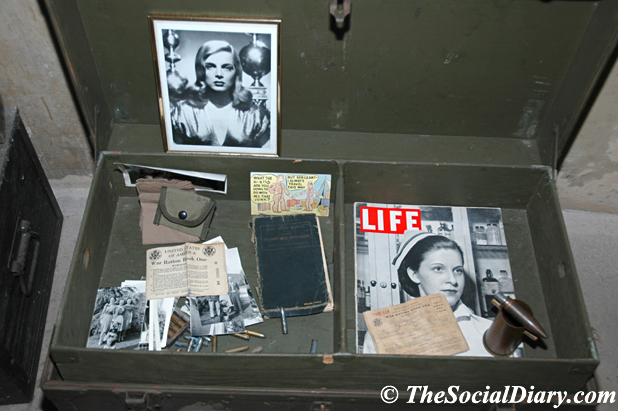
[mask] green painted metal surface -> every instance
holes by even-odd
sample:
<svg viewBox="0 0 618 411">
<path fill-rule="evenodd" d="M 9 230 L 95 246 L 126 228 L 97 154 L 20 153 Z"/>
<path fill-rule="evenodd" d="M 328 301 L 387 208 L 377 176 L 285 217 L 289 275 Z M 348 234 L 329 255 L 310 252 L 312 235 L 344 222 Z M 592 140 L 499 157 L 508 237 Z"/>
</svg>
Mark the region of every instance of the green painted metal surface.
<svg viewBox="0 0 618 411">
<path fill-rule="evenodd" d="M 404 163 L 386 165 L 380 162 L 295 161 L 291 159 L 277 159 L 159 154 L 120 154 L 106 153 L 100 160 L 69 278 L 51 349 L 51 357 L 66 382 L 137 384 L 158 384 L 172 381 L 182 386 L 251 387 L 262 389 L 315 389 L 375 391 L 392 381 L 439 387 L 458 383 L 482 389 L 488 380 L 500 385 L 532 384 L 543 389 L 575 390 L 582 387 L 597 363 L 583 304 L 577 297 L 576 272 L 569 270 L 561 277 L 559 262 L 573 266 L 564 232 L 560 227 L 561 216 L 548 168 Z M 139 279 L 144 274 L 143 257 L 147 247 L 140 244 L 138 222 L 139 207 L 135 191 L 124 186 L 117 162 L 173 167 L 181 163 L 185 169 L 227 173 L 231 190 L 227 196 L 215 196 L 222 209 L 217 211 L 210 236 L 222 235 L 230 247 L 238 246 L 249 283 L 254 287 L 257 281 L 250 226 L 249 203 L 249 171 L 319 172 L 333 174 L 332 202 L 337 206 L 331 216 L 321 219 L 336 305 L 333 313 L 290 319 L 290 335 L 282 336 L 277 320 L 269 320 L 255 327 L 269 336 L 268 340 L 251 342 L 265 347 L 262 354 L 227 354 L 206 352 L 202 355 L 168 352 L 153 353 L 86 349 L 84 345 L 88 335 L 91 312 L 82 307 L 93 307 L 97 287 L 117 284 L 125 279 Z M 512 246 L 511 264 L 519 298 L 533 302 L 538 318 L 550 326 L 551 338 L 544 349 L 526 349 L 527 359 L 428 357 L 366 356 L 355 354 L 354 233 L 352 206 L 355 201 L 378 201 L 384 202 L 502 207 L 504 211 L 505 231 Z M 220 349 L 242 344 L 232 337 L 222 337 Z M 306 354 L 312 338 L 320 340 L 318 355 Z M 566 292 L 570 299 L 564 302 L 560 288 L 575 287 Z M 571 338 L 572 329 L 578 330 L 579 338 Z M 216 369 L 220 372 L 203 374 L 206 369 Z M 547 230 L 555 239 L 547 242 Z M 454 375 L 451 371 L 454 367 L 463 371 Z"/>
<path fill-rule="evenodd" d="M 354 2 L 348 31 L 339 39 L 331 29 L 327 1 L 302 2 L 233 0 L 229 1 L 126 2 L 118 0 L 52 2 L 52 10 L 83 104 L 83 109 L 96 134 L 98 149 L 124 150 L 124 146 L 109 143 L 113 126 L 123 124 L 159 125 L 159 117 L 151 41 L 147 15 L 158 13 L 190 15 L 274 17 L 281 19 L 281 123 L 283 131 L 302 130 L 400 134 L 414 136 L 455 136 L 537 140 L 539 164 L 555 165 L 558 141 L 564 146 L 605 61 L 616 43 L 618 7 L 615 2 L 510 0 L 390 1 L 358 0 Z M 298 139 L 291 132 L 282 155 L 301 158 L 307 147 L 318 144 L 319 140 Z M 161 137 L 154 132 L 148 139 L 148 146 L 159 147 Z M 366 150 L 363 157 L 358 152 L 356 158 L 372 157 Z M 326 148 L 332 159 L 337 156 Z"/>
</svg>

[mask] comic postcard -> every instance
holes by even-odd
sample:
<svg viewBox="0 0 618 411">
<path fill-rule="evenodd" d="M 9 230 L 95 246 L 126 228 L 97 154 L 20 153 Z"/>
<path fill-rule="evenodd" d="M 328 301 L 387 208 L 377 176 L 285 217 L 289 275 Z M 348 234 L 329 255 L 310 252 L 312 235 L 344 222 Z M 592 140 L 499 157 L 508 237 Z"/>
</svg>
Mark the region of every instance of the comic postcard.
<svg viewBox="0 0 618 411">
<path fill-rule="evenodd" d="M 251 172 L 251 215 L 271 215 L 305 213 L 312 213 L 318 216 L 328 216 L 331 203 L 331 176 L 324 174 L 307 174 L 263 172 Z"/>
</svg>

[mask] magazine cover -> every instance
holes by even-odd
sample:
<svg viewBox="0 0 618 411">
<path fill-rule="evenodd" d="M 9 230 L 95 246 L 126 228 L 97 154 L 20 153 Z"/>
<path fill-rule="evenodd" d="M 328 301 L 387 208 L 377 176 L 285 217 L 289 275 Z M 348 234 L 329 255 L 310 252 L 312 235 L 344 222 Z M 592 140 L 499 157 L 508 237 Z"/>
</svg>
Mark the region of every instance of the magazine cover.
<svg viewBox="0 0 618 411">
<path fill-rule="evenodd" d="M 500 208 L 484 208 L 355 203 L 355 266 L 357 286 L 357 353 L 375 353 L 375 347 L 362 313 L 368 311 L 400 304 L 421 296 L 441 293 L 445 295 L 470 349 L 457 355 L 468 356 L 493 356 L 484 348 L 482 337 L 497 313 L 491 302 L 496 291 L 515 298 L 512 276 L 503 226 L 502 214 Z M 519 349 L 514 356 L 521 356 L 523 350 Z"/>
</svg>

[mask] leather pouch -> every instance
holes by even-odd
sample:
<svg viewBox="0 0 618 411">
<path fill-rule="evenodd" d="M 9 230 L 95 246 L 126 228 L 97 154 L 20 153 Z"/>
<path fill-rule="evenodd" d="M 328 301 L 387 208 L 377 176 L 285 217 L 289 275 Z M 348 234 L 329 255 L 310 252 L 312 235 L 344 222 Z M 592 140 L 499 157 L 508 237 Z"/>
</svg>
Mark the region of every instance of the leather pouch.
<svg viewBox="0 0 618 411">
<path fill-rule="evenodd" d="M 201 241 L 205 241 L 215 210 L 215 201 L 207 197 L 194 193 L 169 187 L 162 187 L 158 205 L 154 220 L 154 225 L 161 225 L 198 237 Z"/>
</svg>

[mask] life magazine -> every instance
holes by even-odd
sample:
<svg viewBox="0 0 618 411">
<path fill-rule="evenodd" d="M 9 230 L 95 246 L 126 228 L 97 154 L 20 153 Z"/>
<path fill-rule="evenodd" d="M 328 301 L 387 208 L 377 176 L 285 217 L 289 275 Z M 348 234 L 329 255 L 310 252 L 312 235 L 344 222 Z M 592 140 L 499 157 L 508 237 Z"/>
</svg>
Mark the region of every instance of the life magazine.
<svg viewBox="0 0 618 411">
<path fill-rule="evenodd" d="M 366 203 L 355 203 L 355 257 L 357 316 L 357 353 L 377 353 L 362 312 L 388 307 L 406 302 L 417 297 L 439 293 L 445 294 L 470 349 L 457 355 L 470 356 L 492 356 L 483 346 L 482 336 L 493 320 L 497 312 L 491 303 L 494 293 L 500 292 L 515 299 L 515 293 L 500 208 L 455 207 Z M 521 356 L 523 351 L 519 348 L 514 356 Z"/>
</svg>

